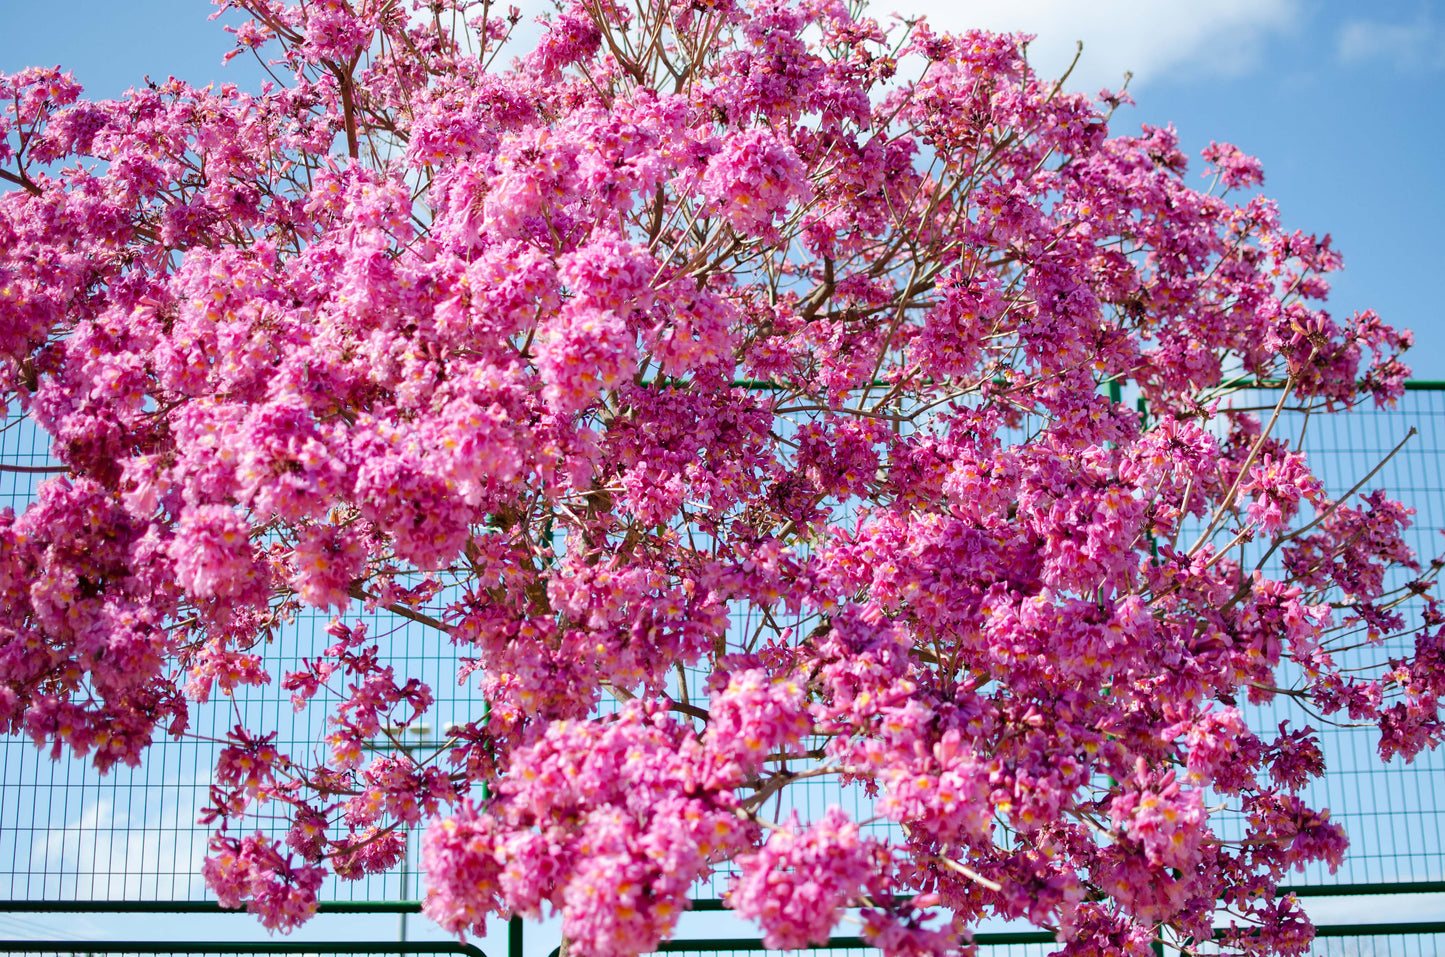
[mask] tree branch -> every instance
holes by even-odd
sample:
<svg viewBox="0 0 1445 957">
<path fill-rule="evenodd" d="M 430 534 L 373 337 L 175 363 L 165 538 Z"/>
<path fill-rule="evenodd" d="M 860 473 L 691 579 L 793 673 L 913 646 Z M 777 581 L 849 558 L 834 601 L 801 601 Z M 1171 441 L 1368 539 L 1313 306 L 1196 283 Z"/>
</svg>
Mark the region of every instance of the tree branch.
<svg viewBox="0 0 1445 957">
<path fill-rule="evenodd" d="M 427 625 L 449 634 L 451 629 L 440 620 L 402 605 L 395 603 L 382 604 L 378 602 L 379 606 L 400 616 L 421 624 Z M 376 602 L 377 598 L 365 591 L 359 582 L 352 584 L 349 590 L 350 596 L 360 601 L 367 602 Z"/>
<path fill-rule="evenodd" d="M 22 174 L 17 175 L 6 170 L 0 169 L 0 179 L 10 182 L 25 189 L 33 195 L 41 195 L 42 191 L 40 187 L 35 184 Z"/>
<path fill-rule="evenodd" d="M 70 471 L 69 466 L 22 466 L 0 463 L 0 472 L 6 472 L 24 474 L 62 474 Z"/>
</svg>

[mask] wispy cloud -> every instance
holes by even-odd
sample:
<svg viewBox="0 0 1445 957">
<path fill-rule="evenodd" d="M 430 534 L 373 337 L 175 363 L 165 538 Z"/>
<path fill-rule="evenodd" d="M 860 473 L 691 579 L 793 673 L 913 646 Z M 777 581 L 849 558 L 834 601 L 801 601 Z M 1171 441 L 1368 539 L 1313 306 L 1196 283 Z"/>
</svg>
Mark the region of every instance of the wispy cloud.
<svg viewBox="0 0 1445 957">
<path fill-rule="evenodd" d="M 1337 51 L 1341 60 L 1347 63 L 1362 63 L 1382 61 L 1398 69 L 1413 71 L 1431 71 L 1445 69 L 1445 28 L 1425 9 L 1411 22 L 1391 22 L 1356 19 L 1341 26 L 1337 39 Z"/>
<path fill-rule="evenodd" d="M 121 900 L 144 899 L 191 899 L 202 890 L 198 871 L 209 830 L 193 823 L 206 793 L 204 784 L 190 780 L 150 789 L 134 810 L 102 795 L 91 799 L 76 818 L 37 834 L 30 849 L 30 871 L 43 881 L 43 894 L 47 898 Z"/>
<path fill-rule="evenodd" d="M 925 14 L 936 28 L 954 31 L 971 28 L 1034 33 L 1038 38 L 1029 50 L 1035 68 L 1044 76 L 1060 74 L 1074 56 L 1076 41 L 1084 44 L 1083 55 L 1069 85 L 1090 94 L 1105 86 L 1116 88 L 1126 71 L 1133 71 L 1136 86 L 1175 75 L 1236 75 L 1250 71 L 1259 63 L 1268 37 L 1290 29 L 1301 17 L 1299 0 L 1216 0 L 1207 4 L 1191 0 L 1016 0 L 1007 4 L 991 0 L 882 0 L 872 8 L 908 15 Z"/>
</svg>

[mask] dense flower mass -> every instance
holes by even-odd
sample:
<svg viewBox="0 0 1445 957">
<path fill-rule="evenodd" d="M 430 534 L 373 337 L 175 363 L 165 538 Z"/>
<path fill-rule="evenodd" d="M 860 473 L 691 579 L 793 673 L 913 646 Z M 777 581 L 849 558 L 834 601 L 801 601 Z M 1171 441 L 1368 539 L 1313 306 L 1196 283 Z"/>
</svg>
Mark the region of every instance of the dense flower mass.
<svg viewBox="0 0 1445 957">
<path fill-rule="evenodd" d="M 1294 868 L 1342 860 L 1344 832 L 1297 794 L 1324 766 L 1309 729 L 1248 727 L 1240 704 L 1289 694 L 1317 713 L 1379 724 L 1382 754 L 1410 756 L 1441 741 L 1445 634 L 1430 582 L 1402 542 L 1411 512 L 1379 492 L 1331 498 L 1280 426 L 1282 409 L 1324 414 L 1400 395 L 1408 337 L 1369 312 L 1341 319 L 1322 308 L 1339 257 L 1327 240 L 1285 230 L 1253 158 L 1213 143 L 1197 190 L 1172 129 L 1114 130 L 1121 92 L 1085 98 L 1031 73 L 1020 36 L 934 33 L 924 22 L 884 25 L 842 0 L 570 0 L 545 22 L 535 50 L 516 49 L 518 17 L 485 0 L 216 0 L 235 19 L 236 52 L 259 55 L 278 79 L 259 92 L 165 81 L 98 104 L 58 69 L 0 76 L 0 383 L 9 409 L 46 429 L 62 469 L 21 514 L 0 513 L 0 722 L 51 750 L 135 765 L 156 735 L 185 735 L 192 701 L 275 680 L 301 709 L 334 694 L 325 742 L 289 753 L 266 728 L 236 727 L 223 750 L 205 819 L 217 829 L 203 873 L 219 900 L 285 929 L 309 917 L 328 873 L 351 880 L 399 866 L 405 827 L 426 822 L 427 914 L 454 933 L 481 929 L 491 916 L 558 914 L 581 957 L 640 954 L 672 934 L 697 879 L 732 874 L 730 904 L 780 948 L 822 941 L 849 915 L 890 956 L 959 952 L 984 918 L 1021 919 L 1051 930 L 1072 954 L 1148 954 L 1153 941 L 1209 940 L 1217 906 L 1233 913 L 1228 947 L 1294 953 L 1311 935 L 1294 899 L 1275 890 Z M 436 754 L 372 747 L 426 721 L 434 691 L 390 662 L 387 640 L 354 620 L 363 606 L 446 632 L 481 705 Z M 270 672 L 260 651 L 275 625 L 307 606 L 334 616 L 325 653 Z M 821 778 L 858 797 L 857 810 L 791 814 L 795 788 Z M 1231 395 L 1256 380 L 1272 384 L 1273 409 L 1238 409 Z M 1380 642 L 1413 633 L 1415 654 L 1386 661 Z"/>
</svg>

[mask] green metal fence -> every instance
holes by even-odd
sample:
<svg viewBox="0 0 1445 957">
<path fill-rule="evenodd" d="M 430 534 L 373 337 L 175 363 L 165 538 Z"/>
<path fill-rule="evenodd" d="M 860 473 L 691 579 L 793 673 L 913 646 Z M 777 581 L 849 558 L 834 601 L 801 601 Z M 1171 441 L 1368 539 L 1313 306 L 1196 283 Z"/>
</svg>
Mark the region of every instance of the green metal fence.
<svg viewBox="0 0 1445 957">
<path fill-rule="evenodd" d="M 1297 881 L 1305 888 L 1357 890 L 1402 885 L 1445 887 L 1445 752 L 1428 752 L 1408 763 L 1399 758 L 1382 765 L 1377 754 L 1378 732 L 1371 728 L 1326 726 L 1283 695 L 1267 705 L 1244 708 L 1251 728 L 1272 729 L 1287 718 L 1293 727 L 1313 726 L 1319 733 L 1329 773 L 1309 786 L 1302 796 L 1312 807 L 1326 807 L 1351 838 L 1351 851 L 1344 866 L 1332 876 L 1322 864 L 1312 865 Z M 1381 487 L 1416 510 L 1415 523 L 1405 537 L 1424 564 L 1445 550 L 1445 384 L 1416 383 L 1394 409 L 1361 409 L 1338 415 L 1309 417 L 1299 412 L 1285 411 L 1278 426 L 1280 436 L 1303 436 L 1302 448 L 1331 493 L 1338 495 L 1356 484 L 1403 442 L 1403 447 L 1382 466 L 1364 490 Z M 1336 658 L 1346 665 L 1375 667 L 1413 652 L 1413 636 L 1407 634 L 1374 646 L 1362 646 Z M 1248 390 L 1231 398 L 1238 406 L 1272 409 L 1279 394 L 1272 390 Z M 1412 575 L 1400 570 L 1387 585 L 1400 586 Z"/>
<path fill-rule="evenodd" d="M 441 942 L 388 942 L 374 943 L 350 941 L 267 942 L 165 941 L 132 941 L 78 942 L 61 940 L 36 940 L 32 941 L 0 941 L 0 953 L 32 955 L 38 957 L 87 957 L 91 955 L 185 955 L 189 957 L 229 957 L 233 955 L 334 955 L 338 956 L 387 954 L 428 955 L 454 954 L 469 957 L 487 957 L 482 950 L 469 944 Z"/>
<path fill-rule="evenodd" d="M 38 932 L 76 914 L 166 913 L 190 915 L 178 930 L 219 912 L 197 875 L 210 831 L 194 823 L 209 786 L 219 741 L 238 720 L 250 728 L 278 732 L 277 747 L 304 755 L 320 741 L 331 701 L 323 694 L 298 714 L 276 683 L 197 707 L 189 739 L 157 742 L 139 769 L 118 768 L 104 778 L 74 759 L 50 760 L 25 739 L 0 736 L 0 937 L 4 953 L 305 953 L 379 952 L 347 944 L 308 943 L 262 951 L 226 949 L 243 945 L 169 942 L 170 951 L 146 950 L 142 941 L 71 944 L 41 940 Z M 1325 924 L 1314 952 L 1322 954 L 1445 953 L 1445 897 L 1391 905 L 1402 894 L 1445 895 L 1445 752 L 1427 752 L 1411 763 L 1380 764 L 1375 754 L 1377 734 L 1366 728 L 1323 728 L 1320 733 L 1330 771 L 1304 797 L 1316 807 L 1329 807 L 1351 838 L 1351 853 L 1336 875 L 1315 867 L 1298 876 L 1296 890 L 1303 899 L 1347 901 L 1383 894 L 1370 922 Z M 1414 383 L 1396 407 L 1312 418 L 1290 411 L 1281 418 L 1281 435 L 1303 435 L 1302 446 L 1330 490 L 1339 494 L 1373 469 L 1413 428 L 1418 432 L 1370 481 L 1416 508 L 1410 543 L 1425 561 L 1445 550 L 1445 383 Z M 441 746 L 446 724 L 474 719 L 482 702 L 457 680 L 457 656 L 443 634 L 383 611 L 364 617 L 372 634 L 384 635 L 398 676 L 424 679 L 437 695 L 428 732 L 406 746 L 416 749 Z M 421 894 L 413 845 L 405 869 L 353 882 L 332 879 L 323 890 L 323 915 L 415 914 Z M 0 430 L 0 505 L 23 510 L 51 465 L 44 436 L 25 419 L 12 416 Z M 302 613 L 263 650 L 270 666 L 314 656 L 329 642 L 323 631 L 329 616 Z M 815 780 L 792 795 L 802 816 L 815 815 L 832 802 L 866 814 L 867 798 Z M 1035 934 L 980 935 L 981 954 L 1050 954 L 1055 948 L 1047 936 Z M 1252 727 L 1271 728 L 1287 717 L 1297 726 L 1318 724 L 1284 698 L 1251 714 Z M 756 953 L 760 943 L 730 940 L 678 941 L 667 951 Z M 1272 409 L 1277 392 L 1261 389 L 1237 392 L 1230 402 Z M 392 944 L 377 945 L 392 953 L 472 953 L 428 944 Z M 724 874 L 696 891 L 701 909 L 713 908 L 727 881 Z M 521 924 L 512 922 L 508 957 L 522 957 Z M 1388 656 L 1404 648 L 1388 644 L 1367 653 Z M 835 949 L 854 950 L 862 943 L 840 938 Z"/>
</svg>

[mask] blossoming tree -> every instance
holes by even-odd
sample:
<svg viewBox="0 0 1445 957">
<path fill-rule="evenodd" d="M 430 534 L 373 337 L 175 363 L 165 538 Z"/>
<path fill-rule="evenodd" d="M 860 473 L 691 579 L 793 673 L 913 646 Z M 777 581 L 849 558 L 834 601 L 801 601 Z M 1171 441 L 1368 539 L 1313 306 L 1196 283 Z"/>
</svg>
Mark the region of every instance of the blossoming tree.
<svg viewBox="0 0 1445 957">
<path fill-rule="evenodd" d="M 1152 940 L 1208 939 L 1218 905 L 1235 913 L 1239 948 L 1290 951 L 1309 941 L 1309 922 L 1276 888 L 1294 865 L 1342 859 L 1344 834 L 1297 793 L 1323 766 L 1311 732 L 1247 728 L 1240 703 L 1289 694 L 1321 714 L 1379 724 L 1382 754 L 1411 756 L 1440 739 L 1441 618 L 1421 578 L 1411 621 L 1398 603 L 1408 510 L 1378 494 L 1330 499 L 1277 422 L 1287 406 L 1324 414 L 1400 394 L 1407 337 L 1367 313 L 1340 320 L 1319 308 L 1339 259 L 1326 240 L 1282 230 L 1256 162 L 1227 145 L 1211 146 L 1197 191 L 1170 129 L 1111 137 L 1108 120 L 1122 93 L 1086 99 L 1031 73 L 1020 37 L 883 26 L 843 0 L 572 0 L 550 17 L 535 50 L 513 50 L 518 15 L 481 0 L 218 0 L 250 18 L 234 34 L 277 78 L 259 93 L 166 82 L 93 104 L 56 69 L 0 76 L 0 385 L 11 408 L 47 429 L 62 467 L 21 514 L 0 516 L 0 719 L 51 749 L 135 765 L 153 737 L 186 733 L 189 701 L 276 678 L 302 706 L 326 688 L 339 695 L 322 755 L 286 754 L 260 729 L 236 727 L 215 771 L 206 877 L 217 898 L 285 929 L 308 917 L 327 873 L 354 878 L 398 864 L 404 827 L 426 820 L 427 914 L 451 931 L 481 929 L 488 916 L 560 911 L 569 945 L 589 957 L 638 953 L 670 936 L 696 880 L 731 872 L 730 904 L 779 948 L 823 941 L 851 908 L 887 954 L 955 952 L 979 920 L 1000 915 L 1055 930 L 1071 954 L 1146 954 Z M 486 712 L 454 729 L 436 759 L 369 747 L 426 719 L 432 689 L 397 676 L 354 612 L 376 606 L 447 633 Z M 256 647 L 279 621 L 305 607 L 335 611 L 327 653 L 268 675 Z M 833 808 L 812 821 L 774 812 L 794 785 L 825 776 L 867 794 L 872 819 Z M 1340 656 L 1413 628 L 1415 655 L 1360 672 Z M 1276 382 L 1279 405 L 1256 416 L 1229 408 L 1234 377 Z M 1238 839 L 1220 837 L 1219 813 L 1243 821 Z M 1146 400 L 1142 416 L 1110 384 Z"/>
</svg>

